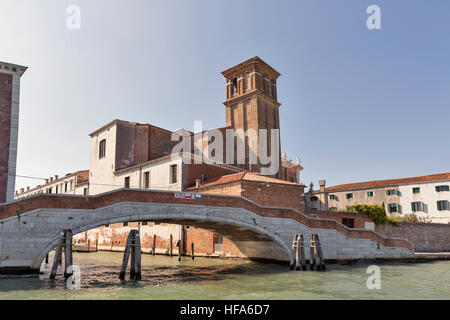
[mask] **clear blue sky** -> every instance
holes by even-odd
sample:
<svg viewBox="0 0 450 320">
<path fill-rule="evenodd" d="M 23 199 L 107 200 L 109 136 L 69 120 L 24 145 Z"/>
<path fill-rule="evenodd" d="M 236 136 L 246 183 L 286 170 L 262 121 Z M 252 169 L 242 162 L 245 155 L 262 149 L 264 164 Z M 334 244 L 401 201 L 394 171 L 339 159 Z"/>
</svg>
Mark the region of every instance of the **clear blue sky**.
<svg viewBox="0 0 450 320">
<path fill-rule="evenodd" d="M 302 183 L 326 179 L 328 185 L 373 179 L 404 177 L 450 171 L 450 146 L 449 139 L 450 117 L 450 2 L 443 0 L 416 1 L 346 0 L 245 1 L 183 0 L 176 1 L 122 0 L 1 0 L 0 5 L 0 60 L 29 66 L 22 80 L 18 165 L 18 174 L 43 177 L 89 168 L 89 133 L 115 118 L 152 124 L 169 129 L 193 128 L 194 120 L 203 120 L 205 128 L 224 126 L 225 82 L 220 72 L 255 55 L 259 56 L 282 74 L 278 83 L 278 96 L 282 106 L 280 112 L 282 148 L 293 160 L 300 154 L 304 168 Z M 381 7 L 382 30 L 368 30 L 366 8 L 373 3 Z M 81 31 L 66 29 L 67 8 L 71 3 L 81 7 Z M 18 179 L 17 188 L 36 185 L 38 181 Z"/>
</svg>

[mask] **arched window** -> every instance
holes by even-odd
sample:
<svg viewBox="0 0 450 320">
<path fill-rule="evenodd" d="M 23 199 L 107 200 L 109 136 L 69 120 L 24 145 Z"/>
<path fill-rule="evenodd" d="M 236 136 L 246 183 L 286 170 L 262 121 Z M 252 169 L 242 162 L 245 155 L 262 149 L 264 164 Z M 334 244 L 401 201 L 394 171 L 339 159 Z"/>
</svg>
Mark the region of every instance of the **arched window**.
<svg viewBox="0 0 450 320">
<path fill-rule="evenodd" d="M 104 158 L 106 153 L 106 141 L 105 139 L 101 141 L 100 140 L 99 149 L 99 158 Z"/>
</svg>

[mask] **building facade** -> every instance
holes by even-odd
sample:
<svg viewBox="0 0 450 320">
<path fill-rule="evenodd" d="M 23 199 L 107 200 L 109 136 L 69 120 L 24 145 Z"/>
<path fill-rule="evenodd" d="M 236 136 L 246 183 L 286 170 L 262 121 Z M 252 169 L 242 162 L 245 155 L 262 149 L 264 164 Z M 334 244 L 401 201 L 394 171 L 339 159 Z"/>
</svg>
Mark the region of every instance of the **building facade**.
<svg viewBox="0 0 450 320">
<path fill-rule="evenodd" d="M 25 67 L 4 62 L 0 62 L 0 203 L 12 201 L 14 197 L 16 170 L 17 149 L 18 137 L 19 115 L 20 83 L 21 77 L 27 68 Z"/>
<path fill-rule="evenodd" d="M 89 170 L 79 171 L 61 178 L 57 176 L 46 179 L 46 183 L 32 189 L 22 189 L 16 193 L 16 199 L 35 195 L 40 193 L 84 195 L 93 196 L 121 188 L 132 189 L 173 191 L 193 202 L 202 193 L 212 193 L 243 196 L 263 205 L 276 206 L 289 206 L 301 210 L 305 208 L 303 193 L 304 185 L 300 184 L 300 173 L 302 169 L 298 158 L 296 164 L 281 155 L 278 136 L 278 148 L 269 149 L 267 153 L 274 155 L 279 166 L 276 172 L 267 176 L 260 175 L 260 170 L 265 164 L 259 146 L 259 135 L 255 150 L 248 136 L 243 138 L 245 149 L 245 162 L 240 164 L 235 156 L 233 164 L 216 161 L 209 156 L 209 142 L 202 140 L 197 147 L 200 154 L 193 149 L 175 153 L 174 148 L 179 140 L 186 137 L 190 139 L 189 146 L 194 148 L 196 134 L 184 129 L 173 131 L 163 129 L 153 125 L 119 120 L 115 120 L 90 133 L 90 160 Z M 89 243 L 101 250 L 123 251 L 130 228 L 139 228 L 144 252 L 167 253 L 172 242 L 174 252 L 190 253 L 190 243 L 195 243 L 195 255 L 238 257 L 242 257 L 242 253 L 227 239 L 211 230 L 147 221 L 136 221 L 105 226 L 74 236 L 77 243 Z M 226 142 L 226 129 L 241 130 L 279 129 L 279 121 L 276 82 L 279 74 L 259 58 L 255 57 L 223 73 L 227 80 L 226 127 L 214 129 L 223 133 L 223 146 Z M 249 162 L 251 153 L 257 154 L 257 163 L 253 164 Z M 236 146 L 240 136 L 234 136 Z M 202 135 L 208 135 L 209 131 L 203 131 Z"/>
<path fill-rule="evenodd" d="M 307 207 L 312 210 L 321 210 L 344 211 L 350 206 L 357 204 L 376 204 L 384 206 L 388 215 L 395 216 L 403 216 L 407 214 L 414 214 L 425 221 L 429 221 L 435 223 L 450 223 L 450 173 L 443 173 L 417 177 L 363 182 L 338 185 L 326 188 L 324 179 L 320 181 L 320 190 L 313 191 L 311 190 L 305 195 L 305 199 Z"/>
</svg>

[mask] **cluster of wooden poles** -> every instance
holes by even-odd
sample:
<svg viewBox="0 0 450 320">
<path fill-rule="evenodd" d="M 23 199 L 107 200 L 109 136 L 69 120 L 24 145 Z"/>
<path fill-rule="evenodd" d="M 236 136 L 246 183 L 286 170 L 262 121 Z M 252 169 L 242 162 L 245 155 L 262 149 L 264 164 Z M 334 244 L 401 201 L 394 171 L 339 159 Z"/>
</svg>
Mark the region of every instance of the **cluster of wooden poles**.
<svg viewBox="0 0 450 320">
<path fill-rule="evenodd" d="M 128 235 L 119 278 L 124 281 L 129 259 L 130 261 L 130 279 L 137 280 L 141 280 L 141 258 L 142 252 L 139 231 L 133 228 Z M 61 238 L 56 247 L 56 250 L 49 278 L 51 279 L 55 279 L 58 269 L 58 265 L 62 264 L 62 256 L 64 250 L 64 277 L 66 278 L 70 277 L 73 273 L 72 267 L 73 263 L 73 254 L 72 256 L 73 248 L 73 235 L 71 230 L 67 229 L 61 233 Z M 171 258 L 173 255 L 173 236 L 170 234 L 170 243 L 169 254 Z M 182 253 L 180 240 L 177 244 L 178 250 L 178 261 L 181 261 L 181 255 Z M 155 255 L 155 249 L 156 235 L 153 236 L 152 255 Z M 194 243 L 191 243 L 191 259 L 194 260 Z M 45 261 L 48 264 L 48 256 L 47 254 Z M 98 247 L 98 241 L 95 246 Z"/>
<path fill-rule="evenodd" d="M 311 234 L 310 239 L 310 257 L 309 262 L 310 266 L 310 270 L 325 271 L 325 264 L 321 245 L 319 237 L 317 234 Z M 305 256 L 305 243 L 304 239 L 303 234 L 297 233 L 294 237 L 292 249 L 295 259 L 290 266 L 290 270 L 302 270 L 306 272 L 307 268 Z"/>
</svg>

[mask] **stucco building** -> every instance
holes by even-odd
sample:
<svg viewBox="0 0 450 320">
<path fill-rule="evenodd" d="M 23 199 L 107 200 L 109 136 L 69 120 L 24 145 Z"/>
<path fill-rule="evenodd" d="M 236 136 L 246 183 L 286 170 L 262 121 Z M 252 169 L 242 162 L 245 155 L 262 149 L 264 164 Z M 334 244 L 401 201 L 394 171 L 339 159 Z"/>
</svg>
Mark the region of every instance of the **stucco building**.
<svg viewBox="0 0 450 320">
<path fill-rule="evenodd" d="M 243 196 L 260 204 L 274 206 L 287 206 L 304 210 L 304 185 L 300 183 L 300 173 L 302 169 L 299 158 L 295 164 L 281 155 L 279 135 L 276 137 L 278 145 L 276 149 L 269 143 L 267 155 L 272 155 L 278 164 L 275 172 L 270 172 L 265 176 L 260 173 L 267 165 L 260 148 L 260 129 L 269 130 L 269 141 L 271 129 L 280 129 L 277 96 L 276 79 L 281 75 L 259 58 L 255 57 L 223 72 L 226 79 L 225 127 L 201 132 L 202 135 L 218 132 L 222 133 L 223 145 L 227 144 L 227 130 L 255 130 L 257 142 L 253 144 L 250 136 L 232 136 L 235 141 L 233 163 L 225 162 L 229 149 L 224 149 L 223 162 L 210 157 L 208 141 L 201 140 L 196 149 L 179 152 L 173 151 L 179 139 L 190 138 L 188 146 L 194 146 L 198 141 L 194 133 L 184 129 L 173 131 L 152 125 L 120 120 L 115 120 L 90 133 L 90 170 L 79 171 L 62 177 L 57 176 L 47 179 L 46 183 L 37 187 L 16 192 L 16 199 L 41 193 L 86 195 L 93 196 L 120 188 L 151 190 L 167 190 L 179 192 L 179 197 L 185 197 L 187 201 L 193 201 L 203 193 L 211 193 Z M 170 238 L 174 243 L 179 243 L 181 250 L 188 254 L 190 249 L 190 242 L 194 242 L 196 246 L 195 252 L 199 255 L 221 256 L 242 256 L 238 249 L 227 239 L 211 231 L 148 221 L 140 221 L 123 224 L 104 226 L 76 236 L 76 241 L 96 243 L 99 249 L 110 250 L 123 250 L 130 228 L 139 228 L 142 236 L 143 252 L 149 252 L 154 248 L 156 253 L 168 253 Z M 239 163 L 236 150 L 240 138 L 245 146 L 245 162 Z M 250 162 L 252 154 L 256 156 L 256 163 Z"/>
<path fill-rule="evenodd" d="M 357 204 L 378 204 L 385 207 L 387 214 L 394 216 L 401 216 L 413 213 L 419 217 L 434 223 L 450 223 L 450 173 L 442 173 L 416 177 L 362 182 L 345 184 L 327 187 L 324 180 L 319 181 L 320 190 L 311 190 L 305 194 L 305 199 L 307 207 L 312 210 L 322 210 L 345 211 L 347 207 Z"/>
</svg>

